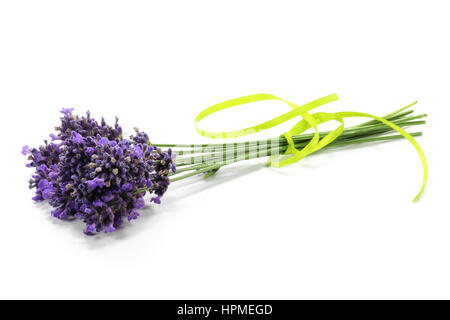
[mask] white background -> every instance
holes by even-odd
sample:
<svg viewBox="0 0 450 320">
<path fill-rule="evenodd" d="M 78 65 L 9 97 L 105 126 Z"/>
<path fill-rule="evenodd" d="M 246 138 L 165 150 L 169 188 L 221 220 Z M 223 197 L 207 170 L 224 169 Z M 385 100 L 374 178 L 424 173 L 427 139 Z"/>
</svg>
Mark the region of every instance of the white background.
<svg viewBox="0 0 450 320">
<path fill-rule="evenodd" d="M 0 298 L 297 298 L 450 298 L 450 236 L 448 131 L 450 68 L 448 1 L 91 1 L 2 1 L 0 5 L 0 94 L 2 151 L 1 164 Z M 149 133 L 153 142 L 206 142 L 194 132 L 193 117 L 205 107 L 228 99 L 255 93 L 271 93 L 300 104 L 336 92 L 342 100 L 320 108 L 324 111 L 351 110 L 383 115 L 418 99 L 417 112 L 429 114 L 423 137 L 418 138 L 429 160 L 430 178 L 420 203 L 410 202 L 421 184 L 422 170 L 418 156 L 407 140 L 326 151 L 279 170 L 266 167 L 264 160 L 224 169 L 209 180 L 195 179 L 173 184 L 159 206 L 151 205 L 141 211 L 142 217 L 112 234 L 87 237 L 82 232 L 83 224 L 53 219 L 48 204 L 34 204 L 27 182 L 31 174 L 20 152 L 22 145 L 38 146 L 55 127 L 61 107 L 75 107 L 79 114 L 89 110 L 97 117 L 103 115 L 110 121 L 117 114 L 126 132 L 137 126 Z M 222 113 L 207 124 L 211 130 L 234 129 L 262 121 L 289 110 L 289 106 L 272 102 Z M 289 128 L 284 126 L 261 133 L 257 137 L 275 137 Z"/>
</svg>

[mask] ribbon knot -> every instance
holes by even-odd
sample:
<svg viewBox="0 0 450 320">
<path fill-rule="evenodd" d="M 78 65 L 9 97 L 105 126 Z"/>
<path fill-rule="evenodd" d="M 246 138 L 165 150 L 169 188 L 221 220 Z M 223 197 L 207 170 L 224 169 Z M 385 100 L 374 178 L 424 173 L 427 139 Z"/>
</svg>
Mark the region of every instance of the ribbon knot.
<svg viewBox="0 0 450 320">
<path fill-rule="evenodd" d="M 344 130 L 344 118 L 355 117 L 364 117 L 373 119 L 383 123 L 395 130 L 405 137 L 415 148 L 421 160 L 423 168 L 423 180 L 421 188 L 419 192 L 415 197 L 413 201 L 417 200 L 423 191 L 426 183 L 428 171 L 425 156 L 419 145 L 413 137 L 404 130 L 388 120 L 370 114 L 357 112 L 343 112 L 329 113 L 319 112 L 311 114 L 307 112 L 328 103 L 338 100 L 337 94 L 332 94 L 313 101 L 301 106 L 273 95 L 269 94 L 256 94 L 226 101 L 212 106 L 199 113 L 195 119 L 195 125 L 197 133 L 208 138 L 234 138 L 251 134 L 271 128 L 298 116 L 302 117 L 302 120 L 297 123 L 287 132 L 281 135 L 285 138 L 288 145 L 287 149 L 283 155 L 277 155 L 269 157 L 269 164 L 274 167 L 278 168 L 299 161 L 308 155 L 325 147 L 341 135 Z M 244 104 L 264 100 L 279 100 L 288 104 L 293 109 L 273 119 L 254 126 L 238 130 L 223 132 L 212 132 L 199 129 L 198 124 L 201 120 L 215 112 Z M 302 133 L 311 128 L 315 129 L 313 136 L 306 146 L 299 150 L 295 147 L 294 136 Z M 340 123 L 338 127 L 321 138 L 317 126 L 328 121 L 336 121 Z"/>
<path fill-rule="evenodd" d="M 295 147 L 295 144 L 292 137 L 292 134 L 288 132 L 285 132 L 280 136 L 285 138 L 288 144 L 288 147 L 286 151 L 285 152 L 286 156 L 288 154 L 299 152 L 298 151 Z"/>
</svg>

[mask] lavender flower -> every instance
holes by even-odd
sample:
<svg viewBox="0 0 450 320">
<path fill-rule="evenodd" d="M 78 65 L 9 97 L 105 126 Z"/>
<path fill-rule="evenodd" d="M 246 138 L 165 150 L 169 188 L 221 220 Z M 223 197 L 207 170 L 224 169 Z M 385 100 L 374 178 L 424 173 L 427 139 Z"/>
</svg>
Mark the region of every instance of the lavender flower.
<svg viewBox="0 0 450 320">
<path fill-rule="evenodd" d="M 114 127 L 107 125 L 103 118 L 100 124 L 87 113 L 87 117 L 79 117 L 72 114 L 73 109 L 62 109 L 61 126 L 56 128 L 57 134 L 51 134 L 52 142 L 45 141 L 42 147 L 30 149 L 26 146 L 21 150 L 24 155 L 29 154 L 30 163 L 26 166 L 36 168 L 30 183 L 30 188 L 36 188 L 35 201 L 47 200 L 54 209 L 51 214 L 58 219 L 70 219 L 77 218 L 86 223 L 85 234 L 91 234 L 102 231 L 113 232 L 122 224 L 124 216 L 130 221 L 139 218 L 138 210 L 145 206 L 144 197 L 147 191 L 155 195 L 150 201 L 160 204 L 160 199 L 167 189 L 170 182 L 168 176 L 170 171 L 175 172 L 176 169 L 170 149 L 166 152 L 151 145 L 147 134 L 136 129 L 136 135 L 127 140 L 122 138 L 122 131 L 117 119 Z"/>
<path fill-rule="evenodd" d="M 29 148 L 26 144 L 25 147 L 24 145 L 21 152 L 23 156 L 24 155 L 28 154 L 29 150 Z"/>
</svg>

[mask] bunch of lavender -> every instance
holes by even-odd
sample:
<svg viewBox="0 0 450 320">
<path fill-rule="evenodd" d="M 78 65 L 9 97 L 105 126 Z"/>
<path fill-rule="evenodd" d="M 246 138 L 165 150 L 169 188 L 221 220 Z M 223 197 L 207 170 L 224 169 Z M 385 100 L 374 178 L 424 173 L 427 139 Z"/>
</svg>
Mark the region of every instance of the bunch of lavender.
<svg viewBox="0 0 450 320">
<path fill-rule="evenodd" d="M 21 152 L 29 157 L 30 163 L 26 166 L 36 168 L 29 185 L 36 190 L 35 201 L 47 200 L 54 209 L 51 214 L 60 219 L 79 219 L 86 223 L 85 234 L 91 234 L 102 231 L 111 232 L 121 225 L 124 217 L 131 221 L 139 216 L 138 210 L 145 205 L 144 197 L 147 191 L 152 194 L 149 202 L 160 203 L 160 199 L 167 190 L 169 183 L 202 174 L 206 177 L 212 176 L 222 167 L 240 161 L 282 154 L 288 149 L 288 142 L 284 136 L 271 139 L 233 143 L 199 144 L 151 144 L 147 134 L 136 129 L 136 135 L 127 140 L 122 138 L 122 130 L 116 119 L 114 126 L 107 125 L 103 119 L 99 123 L 88 114 L 84 117 L 79 117 L 72 114 L 73 109 L 63 109 L 60 127 L 56 128 L 57 134 L 51 134 L 51 143 L 45 141 L 44 145 L 30 150 L 26 145 Z M 346 129 L 324 149 L 363 143 L 401 139 L 403 135 L 393 135 L 394 131 L 391 127 L 377 121 L 371 120 Z M 426 114 L 414 115 L 412 110 L 408 110 L 414 103 L 382 117 L 401 128 L 425 124 Z M 314 135 L 311 134 L 292 135 L 292 140 L 297 150 L 305 147 Z M 422 132 L 411 132 L 411 136 L 420 136 Z M 320 137 L 326 136 L 329 132 L 320 132 Z M 175 163 L 175 152 L 178 157 L 176 170 Z M 169 148 L 166 152 L 160 148 Z"/>
<path fill-rule="evenodd" d="M 147 134 L 136 129 L 136 135 L 130 137 L 130 140 L 124 139 L 117 118 L 114 126 L 107 125 L 102 117 L 100 124 L 88 114 L 84 117 L 79 117 L 72 114 L 73 109 L 63 109 L 60 127 L 56 128 L 57 134 L 50 134 L 51 142 L 46 142 L 38 148 L 29 149 L 26 145 L 21 152 L 29 156 L 30 163 L 26 166 L 36 169 L 30 181 L 30 188 L 36 188 L 35 201 L 48 200 L 51 206 L 55 208 L 52 212 L 53 216 L 60 219 L 80 219 L 86 224 L 85 233 L 90 234 L 101 231 L 112 232 L 122 224 L 124 217 L 130 221 L 139 217 L 138 210 L 146 205 L 143 198 L 147 191 L 152 194 L 151 202 L 158 203 L 166 191 L 170 182 L 168 177 L 170 172 L 176 172 L 173 156 L 170 149 L 166 152 L 152 145 Z"/>
</svg>

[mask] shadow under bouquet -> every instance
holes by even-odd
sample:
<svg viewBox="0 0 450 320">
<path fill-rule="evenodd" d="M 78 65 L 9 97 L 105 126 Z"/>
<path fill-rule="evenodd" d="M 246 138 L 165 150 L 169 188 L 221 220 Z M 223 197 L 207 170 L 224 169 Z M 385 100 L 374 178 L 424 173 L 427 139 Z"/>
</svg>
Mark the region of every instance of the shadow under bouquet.
<svg viewBox="0 0 450 320">
<path fill-rule="evenodd" d="M 114 125 L 108 125 L 103 118 L 98 122 L 87 112 L 85 116 L 73 115 L 73 109 L 63 109 L 60 124 L 50 136 L 51 140 L 36 148 L 23 147 L 22 154 L 27 155 L 29 160 L 27 167 L 33 168 L 34 172 L 28 186 L 35 189 L 34 201 L 47 201 L 54 209 L 50 214 L 59 219 L 79 219 L 85 223 L 85 234 L 90 235 L 100 232 L 114 232 L 126 220 L 130 221 L 139 218 L 139 210 L 145 206 L 144 196 L 149 193 L 149 202 L 159 204 L 170 183 L 201 174 L 206 178 L 210 177 L 222 167 L 236 162 L 268 156 L 270 166 L 279 167 L 296 162 L 310 154 L 326 148 L 381 141 L 387 141 L 405 138 L 411 142 L 420 156 L 424 170 L 422 186 L 414 200 L 418 199 L 425 186 L 427 175 L 427 164 L 422 150 L 413 137 L 420 136 L 421 132 L 407 132 L 402 128 L 425 124 L 425 114 L 413 115 L 411 108 L 416 102 L 382 117 L 359 112 L 309 113 L 313 109 L 338 99 L 337 94 L 330 95 L 301 106 L 269 94 L 257 94 L 223 102 L 203 110 L 195 119 L 197 133 L 209 138 L 235 138 L 268 129 L 298 116 L 303 118 L 292 129 L 277 138 L 234 143 L 194 144 L 153 144 L 146 133 L 137 129 L 129 139 L 124 138 L 117 117 Z M 198 124 L 202 119 L 215 112 L 248 103 L 264 100 L 278 100 L 287 103 L 292 110 L 264 123 L 244 129 L 227 132 L 212 132 L 199 129 Z M 372 119 L 352 127 L 344 128 L 344 118 L 363 117 Z M 333 120 L 340 125 L 332 131 L 320 132 L 317 125 Z M 303 133 L 311 128 L 315 131 L 309 135 Z"/>
</svg>

